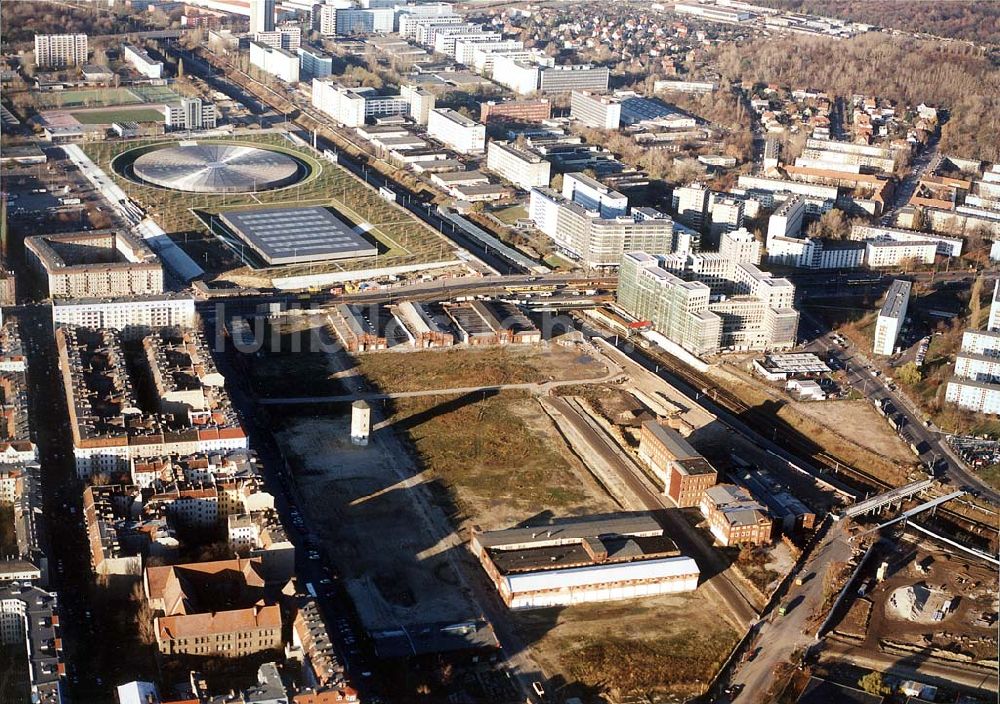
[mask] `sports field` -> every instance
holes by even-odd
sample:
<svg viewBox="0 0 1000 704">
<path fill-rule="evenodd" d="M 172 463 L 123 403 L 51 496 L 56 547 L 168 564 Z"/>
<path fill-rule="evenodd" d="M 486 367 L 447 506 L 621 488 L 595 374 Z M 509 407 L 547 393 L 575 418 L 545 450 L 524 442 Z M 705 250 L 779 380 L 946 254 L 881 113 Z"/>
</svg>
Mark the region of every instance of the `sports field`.
<svg viewBox="0 0 1000 704">
<path fill-rule="evenodd" d="M 160 121 L 164 119 L 161 111 L 151 107 L 139 106 L 134 108 L 119 108 L 103 110 L 91 110 L 70 112 L 71 116 L 82 124 L 111 124 L 115 122 L 122 122 L 133 121 L 137 122 L 152 121 Z"/>
<path fill-rule="evenodd" d="M 129 88 L 102 88 L 62 91 L 34 91 L 33 96 L 39 110 L 66 108 L 105 107 L 142 104 L 147 103 L 163 103 L 179 100 L 181 96 L 167 86 L 136 86 Z"/>
</svg>

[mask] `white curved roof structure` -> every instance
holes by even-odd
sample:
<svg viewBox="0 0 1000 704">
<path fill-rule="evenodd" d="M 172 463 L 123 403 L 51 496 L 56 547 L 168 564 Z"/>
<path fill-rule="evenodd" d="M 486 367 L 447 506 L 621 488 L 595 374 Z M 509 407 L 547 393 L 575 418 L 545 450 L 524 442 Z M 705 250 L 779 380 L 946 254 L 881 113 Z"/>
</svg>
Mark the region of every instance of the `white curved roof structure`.
<svg viewBox="0 0 1000 704">
<path fill-rule="evenodd" d="M 203 193 L 227 193 L 261 191 L 276 188 L 294 183 L 302 174 L 302 167 L 293 157 L 280 152 L 249 146 L 226 144 L 187 144 L 161 148 L 144 154 L 135 160 L 133 167 L 135 176 L 147 183 L 176 190 Z"/>
</svg>

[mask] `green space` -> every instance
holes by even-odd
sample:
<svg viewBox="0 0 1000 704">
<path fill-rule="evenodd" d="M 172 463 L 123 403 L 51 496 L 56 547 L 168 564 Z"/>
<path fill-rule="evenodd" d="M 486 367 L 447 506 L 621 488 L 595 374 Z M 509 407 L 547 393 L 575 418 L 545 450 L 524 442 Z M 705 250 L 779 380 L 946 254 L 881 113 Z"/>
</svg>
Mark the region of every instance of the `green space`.
<svg viewBox="0 0 1000 704">
<path fill-rule="evenodd" d="M 144 102 L 151 103 L 172 102 L 178 100 L 181 96 L 169 87 L 165 86 L 148 86 L 143 85 L 139 86 L 132 86 L 128 90 L 141 98 Z"/>
<path fill-rule="evenodd" d="M 977 473 L 980 478 L 995 488 L 1000 489 L 1000 465 L 991 465 L 978 471 Z"/>
<path fill-rule="evenodd" d="M 172 143 L 171 138 L 84 144 L 83 149 L 102 168 L 193 258 L 209 271 L 230 273 L 234 276 L 290 276 L 365 269 L 375 265 L 371 258 L 364 258 L 250 271 L 228 246 L 208 231 L 204 218 L 228 209 L 258 205 L 268 207 L 321 205 L 331 207 L 354 224 L 368 224 L 367 233 L 382 244 L 377 264 L 382 267 L 417 264 L 453 259 L 452 247 L 445 239 L 402 209 L 382 199 L 377 192 L 337 165 L 319 159 L 275 133 L 227 138 L 211 138 L 198 141 L 251 145 L 287 153 L 309 166 L 310 174 L 299 183 L 281 189 L 247 194 L 209 194 L 180 192 L 136 183 L 122 176 L 111 164 L 120 156 L 116 166 L 120 167 L 147 149 Z"/>
<path fill-rule="evenodd" d="M 135 108 L 125 108 L 110 110 L 94 110 L 71 112 L 72 117 L 83 124 L 111 124 L 115 122 L 130 122 L 163 121 L 163 113 L 156 109 L 145 107 L 137 107 Z"/>
<path fill-rule="evenodd" d="M 528 213 L 525 207 L 521 205 L 514 205 L 509 207 L 492 212 L 493 216 L 508 225 L 514 225 L 518 219 L 524 219 L 528 217 Z"/>
<path fill-rule="evenodd" d="M 62 91 L 37 91 L 33 93 L 34 98 L 40 109 L 54 109 L 124 105 L 144 103 L 144 99 L 127 88 L 99 88 L 93 89 Z"/>
</svg>

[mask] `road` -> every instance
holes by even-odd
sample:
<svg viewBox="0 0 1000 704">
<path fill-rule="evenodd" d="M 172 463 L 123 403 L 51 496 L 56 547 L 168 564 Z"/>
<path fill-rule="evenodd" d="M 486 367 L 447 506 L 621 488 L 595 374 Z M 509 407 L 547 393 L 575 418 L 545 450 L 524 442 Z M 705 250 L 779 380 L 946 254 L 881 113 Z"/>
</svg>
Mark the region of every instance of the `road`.
<svg viewBox="0 0 1000 704">
<path fill-rule="evenodd" d="M 777 667 L 792 660 L 793 653 L 804 650 L 814 643 L 815 627 L 813 623 L 823 605 L 826 574 L 834 564 L 849 561 L 854 549 L 847 541 L 843 522 L 833 522 L 808 562 L 797 571 L 796 575 L 802 577 L 803 585 L 791 585 L 787 594 L 781 602 L 786 608 L 786 614 L 779 617 L 777 608 L 762 619 L 755 641 L 750 650 L 752 658 L 736 669 L 730 680 L 734 684 L 742 685 L 743 689 L 733 700 L 733 704 L 755 704 L 763 701 L 774 682 L 774 675 Z"/>
<path fill-rule="evenodd" d="M 902 431 L 910 438 L 906 441 L 927 449 L 919 455 L 919 460 L 927 466 L 940 463 L 948 477 L 956 486 L 973 486 L 983 497 L 1000 505 L 1000 493 L 971 472 L 947 444 L 943 433 L 925 424 L 922 412 L 915 408 L 905 395 L 889 389 L 884 380 L 872 373 L 870 360 L 848 340 L 846 346 L 838 346 L 830 336 L 820 334 L 805 349 L 825 358 L 830 353 L 836 353 L 844 365 L 848 384 L 871 402 L 887 400 L 907 419 Z M 802 313 L 802 318 L 810 324 L 816 332 L 823 330 L 820 324 L 810 313 Z"/>
</svg>

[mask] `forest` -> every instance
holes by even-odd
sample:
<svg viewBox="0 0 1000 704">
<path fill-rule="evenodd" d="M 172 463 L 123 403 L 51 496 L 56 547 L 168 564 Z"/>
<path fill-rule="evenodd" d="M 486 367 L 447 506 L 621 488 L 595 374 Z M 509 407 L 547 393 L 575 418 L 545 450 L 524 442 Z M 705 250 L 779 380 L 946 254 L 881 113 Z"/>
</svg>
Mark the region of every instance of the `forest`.
<svg viewBox="0 0 1000 704">
<path fill-rule="evenodd" d="M 732 81 L 750 80 L 820 90 L 843 96 L 858 94 L 879 96 L 913 106 L 923 103 L 945 110 L 946 118 L 942 128 L 941 147 L 943 153 L 1000 162 L 1000 70 L 982 51 L 969 46 L 869 33 L 847 40 L 841 40 L 784 35 L 758 39 L 740 44 L 724 44 L 716 49 L 716 61 L 722 75 Z"/>
<path fill-rule="evenodd" d="M 755 4 L 772 8 L 838 18 L 882 27 L 994 45 L 1000 43 L 1000 4 L 992 0 L 951 0 L 947 2 L 915 2 L 911 0 L 881 0 L 875 3 L 868 0 L 757 0 Z"/>
<path fill-rule="evenodd" d="M 133 14 L 123 7 L 114 13 L 98 3 L 92 3 L 90 8 L 77 8 L 58 3 L 39 1 L 14 1 L 6 0 L 2 3 L 4 16 L 3 25 L 4 33 L 2 39 L 6 51 L 13 45 L 30 45 L 36 33 L 85 33 L 89 36 L 112 35 L 151 29 L 149 20 L 153 17 Z"/>
</svg>

